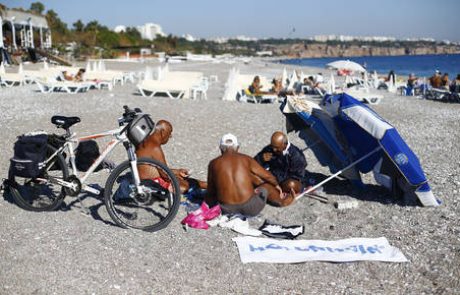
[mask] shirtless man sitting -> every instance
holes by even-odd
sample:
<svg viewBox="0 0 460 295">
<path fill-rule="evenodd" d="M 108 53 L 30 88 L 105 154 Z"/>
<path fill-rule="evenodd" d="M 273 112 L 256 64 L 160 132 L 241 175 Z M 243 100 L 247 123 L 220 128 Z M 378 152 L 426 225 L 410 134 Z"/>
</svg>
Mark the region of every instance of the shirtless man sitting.
<svg viewBox="0 0 460 295">
<path fill-rule="evenodd" d="M 262 211 L 267 201 L 272 204 L 279 206 L 286 206 L 292 203 L 295 199 L 290 195 L 284 195 L 275 177 L 261 166 L 252 158 L 238 152 L 238 142 L 236 137 L 231 134 L 227 134 L 222 137 L 220 144 L 221 155 L 211 161 L 208 167 L 208 193 L 204 199 L 210 206 L 219 203 L 224 214 L 233 214 L 238 213 L 247 216 L 255 216 Z"/>
<path fill-rule="evenodd" d="M 153 159 L 167 165 L 165 156 L 161 146 L 167 144 L 172 135 L 173 129 L 171 123 L 165 120 L 159 120 L 156 124 L 154 132 L 141 144 L 136 149 L 136 153 L 137 157 L 144 157 Z M 179 182 L 181 192 L 184 193 L 188 191 L 191 186 L 197 186 L 201 189 L 206 189 L 206 183 L 189 177 L 189 170 L 181 168 L 179 169 L 171 169 L 175 175 Z M 140 179 L 150 179 L 159 177 L 157 170 L 153 171 L 149 166 L 141 166 L 139 169 L 139 173 Z"/>
</svg>

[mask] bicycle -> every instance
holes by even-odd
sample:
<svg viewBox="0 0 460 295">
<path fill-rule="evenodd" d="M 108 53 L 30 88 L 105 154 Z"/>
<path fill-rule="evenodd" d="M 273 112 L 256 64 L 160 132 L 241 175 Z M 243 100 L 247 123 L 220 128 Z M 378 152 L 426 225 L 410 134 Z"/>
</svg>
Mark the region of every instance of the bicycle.
<svg viewBox="0 0 460 295">
<path fill-rule="evenodd" d="M 77 196 L 82 192 L 87 192 L 97 195 L 102 195 L 101 191 L 87 184 L 88 178 L 121 142 L 126 150 L 128 159 L 117 166 L 112 170 L 106 181 L 103 192 L 105 206 L 110 216 L 117 225 L 124 228 L 131 228 L 154 232 L 164 228 L 173 220 L 177 213 L 180 201 L 180 191 L 178 182 L 172 171 L 165 165 L 152 159 L 144 158 L 137 158 L 135 152 L 135 144 L 145 139 L 154 128 L 151 119 L 139 109 L 132 110 L 124 105 L 124 113 L 118 120 L 119 128 L 96 134 L 78 138 L 70 129 L 73 125 L 80 122 L 80 117 L 53 116 L 50 121 L 58 128 L 64 129 L 65 135 L 54 135 L 60 140 L 56 148 L 48 143 L 47 148 L 47 155 L 43 169 L 38 177 L 31 179 L 15 176 L 10 170 L 8 178 L 11 195 L 18 206 L 24 209 L 34 211 L 51 211 L 60 208 L 66 195 Z M 114 137 L 86 172 L 79 174 L 76 167 L 75 154 L 76 147 L 81 142 L 109 136 Z M 139 171 L 147 171 L 156 177 L 140 179 Z"/>
</svg>

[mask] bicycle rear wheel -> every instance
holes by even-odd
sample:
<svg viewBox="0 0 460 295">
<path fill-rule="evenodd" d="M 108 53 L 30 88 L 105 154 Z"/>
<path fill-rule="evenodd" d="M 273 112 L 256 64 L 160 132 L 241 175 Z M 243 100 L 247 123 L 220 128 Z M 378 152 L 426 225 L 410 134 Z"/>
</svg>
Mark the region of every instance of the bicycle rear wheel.
<svg viewBox="0 0 460 295">
<path fill-rule="evenodd" d="M 11 195 L 18 206 L 26 210 L 33 211 L 52 211 L 58 209 L 61 205 L 65 196 L 65 192 L 63 187 L 50 180 L 52 179 L 63 180 L 68 177 L 68 169 L 65 160 L 61 154 L 57 154 L 52 158 L 48 158 L 55 153 L 56 149 L 50 145 L 47 145 L 47 163 L 41 174 L 36 178 L 32 179 L 15 176 L 13 173 L 9 172 L 9 180 L 11 184 L 9 188 Z"/>
<path fill-rule="evenodd" d="M 134 183 L 134 179 L 129 161 L 125 161 L 115 168 L 109 176 L 106 183 L 104 193 L 104 200 L 108 213 L 115 223 L 121 227 L 139 229 L 151 232 L 157 231 L 166 227 L 175 217 L 179 208 L 180 196 L 180 190 L 178 182 L 175 176 L 171 170 L 163 164 L 154 160 L 145 158 L 141 158 L 137 160 L 137 166 L 138 170 L 147 171 L 151 171 L 152 178 L 141 180 L 142 194 L 138 194 Z"/>
</svg>

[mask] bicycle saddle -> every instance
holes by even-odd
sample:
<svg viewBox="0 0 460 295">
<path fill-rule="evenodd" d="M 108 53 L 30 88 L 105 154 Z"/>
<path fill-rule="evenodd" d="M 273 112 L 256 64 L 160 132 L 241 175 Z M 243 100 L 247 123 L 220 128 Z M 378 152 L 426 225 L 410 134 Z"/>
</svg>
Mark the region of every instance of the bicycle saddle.
<svg viewBox="0 0 460 295">
<path fill-rule="evenodd" d="M 51 122 L 54 124 L 59 128 L 67 129 L 73 125 L 80 122 L 81 121 L 79 117 L 74 117 L 58 116 L 54 116 L 51 118 Z"/>
</svg>

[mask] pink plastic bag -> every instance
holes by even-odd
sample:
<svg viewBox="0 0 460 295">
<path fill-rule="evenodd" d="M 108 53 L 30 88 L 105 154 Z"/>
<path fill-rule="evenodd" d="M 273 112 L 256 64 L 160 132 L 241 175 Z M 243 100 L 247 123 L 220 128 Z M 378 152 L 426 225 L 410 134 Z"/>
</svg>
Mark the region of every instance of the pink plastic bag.
<svg viewBox="0 0 460 295">
<path fill-rule="evenodd" d="M 181 222 L 181 224 L 187 225 L 193 228 L 200 229 L 208 229 L 209 225 L 205 221 L 213 219 L 217 217 L 221 214 L 221 209 L 219 205 L 217 205 L 211 208 L 204 202 L 203 202 L 200 208 L 188 214 Z"/>
</svg>

